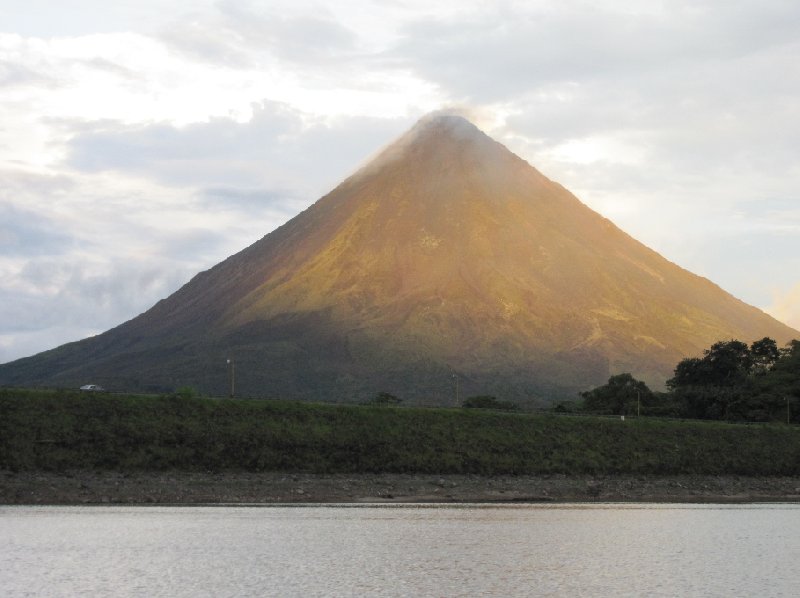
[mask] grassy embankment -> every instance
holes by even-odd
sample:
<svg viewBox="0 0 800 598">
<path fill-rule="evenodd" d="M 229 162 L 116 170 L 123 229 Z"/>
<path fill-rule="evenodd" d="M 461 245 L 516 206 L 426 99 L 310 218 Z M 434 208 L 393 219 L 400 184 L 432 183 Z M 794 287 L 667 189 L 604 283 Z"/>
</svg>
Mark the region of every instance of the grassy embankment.
<svg viewBox="0 0 800 598">
<path fill-rule="evenodd" d="M 256 401 L 112 395 L 54 391 L 32 391 L 0 389 L 0 469 L 20 471 L 60 471 L 79 469 L 119 471 L 281 471 L 327 473 L 469 473 L 489 475 L 510 474 L 693 474 L 800 475 L 800 428 L 778 425 L 738 425 L 718 423 L 635 420 L 487 412 L 478 410 L 428 409 L 311 404 L 282 401 Z"/>
</svg>

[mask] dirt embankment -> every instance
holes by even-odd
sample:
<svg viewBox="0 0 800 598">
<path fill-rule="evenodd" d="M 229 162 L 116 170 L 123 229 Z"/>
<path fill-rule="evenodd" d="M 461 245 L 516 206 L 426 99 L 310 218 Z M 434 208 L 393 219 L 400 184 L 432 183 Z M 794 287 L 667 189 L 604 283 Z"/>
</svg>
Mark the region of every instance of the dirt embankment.
<svg viewBox="0 0 800 598">
<path fill-rule="evenodd" d="M 127 474 L 108 472 L 75 471 L 64 474 L 0 471 L 0 504 L 207 504 L 224 503 L 241 504 L 383 502 L 565 502 L 576 501 L 605 502 L 723 502 L 800 501 L 800 477 L 675 476 L 661 477 L 637 476 L 499 476 L 400 474 L 347 474 L 327 475 L 272 473 L 238 473 L 146 472 Z"/>
</svg>

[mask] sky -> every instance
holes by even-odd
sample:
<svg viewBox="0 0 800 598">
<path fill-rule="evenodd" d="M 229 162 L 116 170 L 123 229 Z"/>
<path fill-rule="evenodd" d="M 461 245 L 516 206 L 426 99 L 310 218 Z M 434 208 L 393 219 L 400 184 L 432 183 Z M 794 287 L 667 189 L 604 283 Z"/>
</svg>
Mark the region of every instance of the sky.
<svg viewBox="0 0 800 598">
<path fill-rule="evenodd" d="M 197 274 L 251 244 L 317 200 L 430 111 L 445 109 L 468 114 L 474 123 L 640 241 L 686 269 L 706 277 L 737 297 L 800 329 L 800 4 L 792 0 L 593 1 L 343 0 L 339 2 L 198 0 L 0 0 L 0 363 L 105 331 L 143 312 Z"/>
</svg>

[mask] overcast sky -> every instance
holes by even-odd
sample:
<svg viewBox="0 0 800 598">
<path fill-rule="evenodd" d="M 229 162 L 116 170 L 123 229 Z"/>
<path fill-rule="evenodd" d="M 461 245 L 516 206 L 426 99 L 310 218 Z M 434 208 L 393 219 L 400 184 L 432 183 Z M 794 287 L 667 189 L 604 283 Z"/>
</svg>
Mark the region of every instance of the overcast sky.
<svg viewBox="0 0 800 598">
<path fill-rule="evenodd" d="M 0 363 L 104 331 L 144 311 L 204 269 L 247 246 L 319 198 L 427 112 L 443 108 L 467 110 L 477 125 L 645 244 L 681 266 L 709 278 L 738 297 L 800 329 L 800 4 L 793 0 L 545 1 L 359 0 L 338 2 L 198 0 L 0 0 Z"/>
</svg>

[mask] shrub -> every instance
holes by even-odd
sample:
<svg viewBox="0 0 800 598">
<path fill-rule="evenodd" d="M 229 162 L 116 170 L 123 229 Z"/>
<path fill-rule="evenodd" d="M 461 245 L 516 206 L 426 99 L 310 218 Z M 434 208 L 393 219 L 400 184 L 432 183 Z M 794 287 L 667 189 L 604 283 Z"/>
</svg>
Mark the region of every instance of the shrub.
<svg viewBox="0 0 800 598">
<path fill-rule="evenodd" d="M 461 405 L 466 408 L 487 409 L 506 411 L 515 411 L 519 410 L 519 406 L 509 401 L 502 401 L 493 396 L 481 395 L 480 396 L 468 397 Z"/>
</svg>

